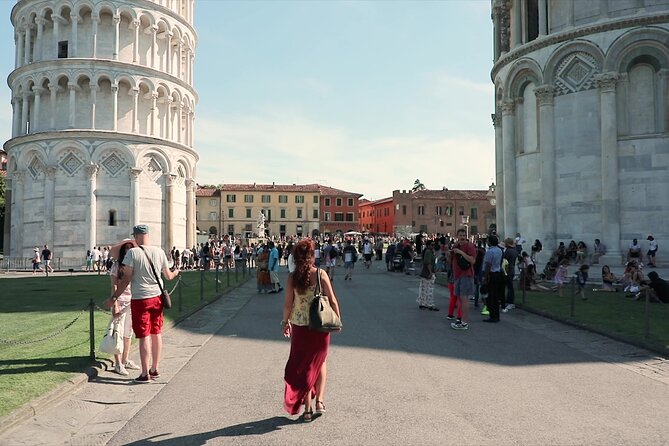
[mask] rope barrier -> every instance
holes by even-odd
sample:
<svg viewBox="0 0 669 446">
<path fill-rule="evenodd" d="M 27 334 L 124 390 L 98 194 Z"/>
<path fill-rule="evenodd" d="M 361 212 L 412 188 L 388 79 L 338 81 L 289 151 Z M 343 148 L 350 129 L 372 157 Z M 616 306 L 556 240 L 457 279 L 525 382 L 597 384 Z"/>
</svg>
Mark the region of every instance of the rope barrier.
<svg viewBox="0 0 669 446">
<path fill-rule="evenodd" d="M 0 339 L 0 344 L 13 345 L 24 345 L 37 343 L 52 339 L 60 334 L 73 325 L 88 309 L 87 307 L 80 311 L 78 315 L 73 320 L 57 331 L 51 334 L 38 339 L 32 340 L 25 340 L 21 341 Z"/>
</svg>

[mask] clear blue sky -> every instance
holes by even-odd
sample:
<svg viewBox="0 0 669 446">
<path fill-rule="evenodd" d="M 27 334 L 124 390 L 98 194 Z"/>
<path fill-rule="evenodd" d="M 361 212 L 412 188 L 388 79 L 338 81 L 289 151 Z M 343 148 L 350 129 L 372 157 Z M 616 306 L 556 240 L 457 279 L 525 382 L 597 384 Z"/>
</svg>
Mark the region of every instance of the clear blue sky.
<svg viewBox="0 0 669 446">
<path fill-rule="evenodd" d="M 489 0 L 397 1 L 250 1 L 196 0 L 195 23 L 199 38 L 196 54 L 195 86 L 201 98 L 196 109 L 195 146 L 200 155 L 196 179 L 198 183 L 320 183 L 378 199 L 391 195 L 393 189 L 409 189 L 418 177 L 429 189 L 486 189 L 494 177 L 494 133 L 490 116 L 493 110 L 493 87 L 489 79 L 492 62 L 492 29 Z M 14 0 L 0 0 L 0 74 L 6 80 L 14 64 L 14 37 L 9 17 Z M 10 91 L 2 81 L 4 101 L 0 106 L 0 140 L 9 139 L 11 131 Z"/>
</svg>

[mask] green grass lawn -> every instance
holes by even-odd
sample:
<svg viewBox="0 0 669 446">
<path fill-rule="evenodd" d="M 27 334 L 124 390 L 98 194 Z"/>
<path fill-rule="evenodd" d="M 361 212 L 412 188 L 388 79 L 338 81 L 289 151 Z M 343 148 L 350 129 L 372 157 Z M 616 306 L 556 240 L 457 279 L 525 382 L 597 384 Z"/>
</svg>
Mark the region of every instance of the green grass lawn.
<svg viewBox="0 0 669 446">
<path fill-rule="evenodd" d="M 568 320 L 596 330 L 621 336 L 627 339 L 649 343 L 669 349 L 669 304 L 651 303 L 649 307 L 649 337 L 645 338 L 645 302 L 626 298 L 624 293 L 594 292 L 592 284 L 586 290 L 587 301 L 582 300 L 580 296 L 576 296 L 574 302 L 574 317 L 571 316 L 571 298 L 572 292 L 571 285 L 566 285 L 563 291 L 563 298 L 553 292 L 527 292 L 525 298 L 525 307 L 543 312 L 563 320 Z M 515 283 L 515 301 L 517 305 L 522 304 L 522 293 Z M 437 274 L 437 283 L 447 287 L 446 274 Z M 550 283 L 542 284 L 551 287 Z"/>
<path fill-rule="evenodd" d="M 29 401 L 46 393 L 93 363 L 90 359 L 88 302 L 92 299 L 99 307 L 110 294 L 110 277 L 105 275 L 62 276 L 0 279 L 0 418 Z M 180 313 L 177 289 L 172 293 L 173 307 L 165 312 L 165 324 L 169 323 L 201 305 L 200 294 L 201 275 L 198 271 L 182 272 L 182 309 Z M 96 310 L 94 314 L 96 350 L 111 315 Z M 205 274 L 203 293 L 204 301 L 211 301 L 216 295 L 215 272 Z M 229 278 L 230 288 L 247 280 L 249 276 L 231 271 Z M 224 293 L 228 287 L 228 275 L 219 272 L 219 294 Z M 176 285 L 176 281 L 166 283 L 170 291 Z M 50 339 L 34 343 L 28 342 L 45 337 Z M 63 331 L 64 327 L 77 318 L 76 322 Z M 98 358 L 109 358 L 107 354 L 99 354 Z"/>
</svg>

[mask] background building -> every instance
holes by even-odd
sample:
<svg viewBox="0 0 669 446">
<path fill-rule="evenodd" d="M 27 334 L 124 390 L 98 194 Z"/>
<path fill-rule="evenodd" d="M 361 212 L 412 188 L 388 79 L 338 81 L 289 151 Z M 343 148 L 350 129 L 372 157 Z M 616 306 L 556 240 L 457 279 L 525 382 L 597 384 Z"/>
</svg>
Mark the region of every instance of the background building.
<svg viewBox="0 0 669 446">
<path fill-rule="evenodd" d="M 32 246 L 49 244 L 57 257 L 81 258 L 93 245 L 110 244 L 128 236 L 131 227 L 140 222 L 149 224 L 153 243 L 165 247 L 191 245 L 195 240 L 194 176 L 198 157 L 193 147 L 193 121 L 197 95 L 192 85 L 196 35 L 193 25 L 193 0 L 155 1 L 75 0 L 70 1 L 22 0 L 12 10 L 11 21 L 15 29 L 16 47 L 15 69 L 7 79 L 12 92 L 13 118 L 12 138 L 3 145 L 8 154 L 7 220 L 4 229 L 5 253 L 13 257 L 29 256 Z"/>
<path fill-rule="evenodd" d="M 419 232 L 430 234 L 449 234 L 454 236 L 458 228 L 466 227 L 469 235 L 486 234 L 491 226 L 495 224 L 495 188 L 492 184 L 488 190 L 451 190 L 445 189 L 439 190 L 393 191 L 392 199 L 394 207 L 394 231 L 397 235 L 406 236 L 412 233 Z"/>
<path fill-rule="evenodd" d="M 619 262 L 632 237 L 644 240 L 650 232 L 658 239 L 668 239 L 669 233 L 664 223 L 669 215 L 669 156 L 669 0 L 600 0 L 594 1 L 492 0 L 495 62 L 492 73 L 496 94 L 495 126 L 498 215 L 498 229 L 501 234 L 510 235 L 518 231 L 528 239 L 540 238 L 548 250 L 554 249 L 558 240 L 583 240 L 590 244 L 597 237 L 609 247 L 609 262 Z"/>
<path fill-rule="evenodd" d="M 394 221 L 395 211 L 392 197 L 372 201 L 362 199 L 359 206 L 360 231 L 383 235 L 392 235 L 394 232 Z"/>
<path fill-rule="evenodd" d="M 224 184 L 215 188 L 205 187 L 197 189 L 197 225 L 201 232 L 247 238 L 262 236 L 257 229 L 260 214 L 264 214 L 265 226 L 265 235 L 278 237 L 293 236 L 310 236 L 355 230 L 357 226 L 357 216 L 355 211 L 360 194 L 353 194 L 317 184 L 297 185 L 255 184 Z"/>
</svg>

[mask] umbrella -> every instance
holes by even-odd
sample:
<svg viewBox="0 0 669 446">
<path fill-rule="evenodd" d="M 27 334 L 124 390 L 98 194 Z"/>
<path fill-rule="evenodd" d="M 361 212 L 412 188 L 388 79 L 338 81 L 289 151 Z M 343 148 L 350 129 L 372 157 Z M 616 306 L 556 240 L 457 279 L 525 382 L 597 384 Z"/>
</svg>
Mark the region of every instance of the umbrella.
<svg viewBox="0 0 669 446">
<path fill-rule="evenodd" d="M 359 232 L 355 231 L 349 231 L 344 234 L 345 235 L 350 236 L 359 235 L 363 235 Z"/>
</svg>

